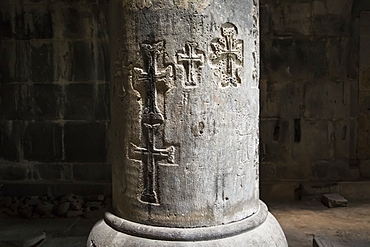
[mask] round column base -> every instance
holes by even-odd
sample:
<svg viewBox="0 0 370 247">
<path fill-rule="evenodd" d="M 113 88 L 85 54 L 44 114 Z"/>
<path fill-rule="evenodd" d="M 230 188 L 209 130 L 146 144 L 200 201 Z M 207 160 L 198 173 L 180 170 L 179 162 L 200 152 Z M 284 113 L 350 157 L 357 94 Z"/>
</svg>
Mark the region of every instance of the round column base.
<svg viewBox="0 0 370 247">
<path fill-rule="evenodd" d="M 107 213 L 104 219 L 97 222 L 91 231 L 87 243 L 87 247 L 103 247 L 107 246 L 114 247 L 130 246 L 145 247 L 151 247 L 155 246 L 164 247 L 177 247 L 181 246 L 186 247 L 192 247 L 253 246 L 262 246 L 260 247 L 270 246 L 287 247 L 288 245 L 284 234 L 279 224 L 272 214 L 269 213 L 265 204 L 262 202 L 258 212 L 250 217 L 241 221 L 219 226 L 194 228 L 175 228 L 152 226 L 145 225 L 127 221 L 111 214 Z"/>
</svg>

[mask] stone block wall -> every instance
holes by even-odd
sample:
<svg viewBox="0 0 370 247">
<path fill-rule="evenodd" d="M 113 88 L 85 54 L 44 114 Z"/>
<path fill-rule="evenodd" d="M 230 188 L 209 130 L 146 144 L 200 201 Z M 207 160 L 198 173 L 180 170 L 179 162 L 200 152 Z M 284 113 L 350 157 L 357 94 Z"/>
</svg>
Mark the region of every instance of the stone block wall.
<svg viewBox="0 0 370 247">
<path fill-rule="evenodd" d="M 328 192 L 338 181 L 353 181 L 369 179 L 370 164 L 369 133 L 368 123 L 369 119 L 368 95 L 369 75 L 369 62 L 370 43 L 368 38 L 370 22 L 366 10 L 370 8 L 368 1 L 336 0 L 260 0 L 261 40 L 261 75 L 260 168 L 262 197 L 268 197 L 279 191 L 284 198 L 300 198 L 303 193 Z"/>
<path fill-rule="evenodd" d="M 276 197 L 286 199 L 300 198 L 304 193 L 319 193 L 337 190 L 337 183 L 342 181 L 370 180 L 370 59 L 370 11 L 370 2 L 366 0 L 260 0 L 261 70 L 260 166 L 261 194 L 263 199 Z M 109 109 L 108 89 L 109 85 L 109 45 L 107 24 L 108 0 L 0 0 L 0 185 L 0 195 L 6 193 L 16 194 L 49 191 L 59 194 L 73 190 L 75 194 L 84 194 L 86 188 L 93 190 L 107 191 L 111 178 L 111 169 L 107 160 Z"/>
<path fill-rule="evenodd" d="M 108 0 L 80 0 L 76 1 L 64 0 L 0 0 L 0 7 L 0 183 L 5 184 L 0 190 L 0 195 L 6 193 L 16 193 L 16 186 L 5 186 L 10 183 L 35 185 L 46 184 L 65 184 L 66 192 L 75 185 L 79 187 L 82 183 L 93 188 L 97 184 L 105 185 L 111 182 L 111 168 L 107 161 L 107 129 L 109 118 L 109 61 L 107 20 L 108 10 Z"/>
<path fill-rule="evenodd" d="M 358 147 L 357 152 L 357 156 L 359 160 L 359 165 L 361 174 L 363 177 L 370 178 L 370 7 L 368 11 L 364 11 L 360 13 L 359 18 L 359 44 L 360 48 L 359 57 L 359 104 L 358 131 L 358 138 L 357 143 Z"/>
</svg>

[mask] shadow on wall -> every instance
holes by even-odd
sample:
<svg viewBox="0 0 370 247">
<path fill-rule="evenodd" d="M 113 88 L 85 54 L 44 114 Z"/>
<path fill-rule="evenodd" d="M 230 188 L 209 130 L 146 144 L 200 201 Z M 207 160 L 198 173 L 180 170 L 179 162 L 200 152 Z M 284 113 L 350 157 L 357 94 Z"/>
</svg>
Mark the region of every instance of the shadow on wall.
<svg viewBox="0 0 370 247">
<path fill-rule="evenodd" d="M 109 121 L 109 45 L 106 22 L 108 11 L 108 1 L 54 1 L 45 1 L 27 1 L 19 3 L 15 1 L 0 1 L 0 153 L 0 180 L 4 185 L 1 189 L 0 195 L 8 193 L 16 194 L 28 191 L 31 195 L 37 193 L 43 194 L 50 191 L 58 194 L 71 192 L 86 194 L 97 192 L 110 193 L 111 169 L 107 161 L 107 128 Z M 22 185 L 19 189 L 16 184 Z"/>
</svg>

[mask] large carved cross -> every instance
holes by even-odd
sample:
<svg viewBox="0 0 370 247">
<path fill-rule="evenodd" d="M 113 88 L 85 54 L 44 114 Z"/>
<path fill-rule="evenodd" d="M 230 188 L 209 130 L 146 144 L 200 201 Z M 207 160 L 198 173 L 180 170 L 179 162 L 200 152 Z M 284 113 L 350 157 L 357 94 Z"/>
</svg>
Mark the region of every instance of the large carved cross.
<svg viewBox="0 0 370 247">
<path fill-rule="evenodd" d="M 202 53 L 198 53 L 196 52 L 197 44 L 193 42 L 187 42 L 185 46 L 184 53 L 177 53 L 177 57 L 178 63 L 183 63 L 186 71 L 187 71 L 187 79 L 185 85 L 188 86 L 196 86 L 198 80 L 197 67 L 201 66 L 203 64 L 204 60 L 204 56 Z"/>
<path fill-rule="evenodd" d="M 211 44 L 213 52 L 213 56 L 211 59 L 212 63 L 220 66 L 220 68 L 226 67 L 226 71 L 221 72 L 226 75 L 221 77 L 223 87 L 229 85 L 236 86 L 240 83 L 240 79 L 236 74 L 237 70 L 237 66 L 243 66 L 243 40 L 238 40 L 234 37 L 237 35 L 237 30 L 235 26 L 230 23 L 225 23 L 221 29 L 223 38 L 221 38 Z M 226 64 L 225 66 L 221 66 L 224 61 Z"/>
<path fill-rule="evenodd" d="M 147 72 L 140 68 L 134 68 L 136 80 L 138 82 L 144 82 L 145 86 L 145 104 L 142 119 L 143 135 L 145 138 L 146 147 L 139 147 L 133 144 L 132 145 L 132 152 L 136 154 L 141 154 L 143 165 L 143 180 L 144 188 L 141 194 L 140 200 L 145 203 L 159 204 L 157 178 L 158 180 L 157 167 L 159 161 L 165 159 L 170 163 L 174 163 L 174 158 L 175 148 L 172 146 L 165 149 L 156 149 L 156 134 L 158 134 L 158 128 L 163 124 L 164 118 L 157 104 L 157 83 L 163 80 L 165 84 L 173 78 L 172 67 L 168 66 L 161 71 L 158 67 L 159 56 L 163 55 L 164 45 L 163 41 L 162 41 L 152 45 L 148 44 L 142 44 L 147 60 Z"/>
</svg>

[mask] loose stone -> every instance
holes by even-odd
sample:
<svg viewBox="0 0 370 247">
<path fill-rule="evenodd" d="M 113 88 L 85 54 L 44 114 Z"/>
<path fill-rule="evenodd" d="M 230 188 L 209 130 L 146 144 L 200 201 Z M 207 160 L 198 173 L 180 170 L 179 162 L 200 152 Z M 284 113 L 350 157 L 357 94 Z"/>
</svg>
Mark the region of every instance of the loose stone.
<svg viewBox="0 0 370 247">
<path fill-rule="evenodd" d="M 346 207 L 348 206 L 348 202 L 345 198 L 338 194 L 334 193 L 332 194 L 327 194 L 323 195 L 322 199 L 321 200 L 324 205 L 330 208 L 337 207 Z"/>
</svg>

